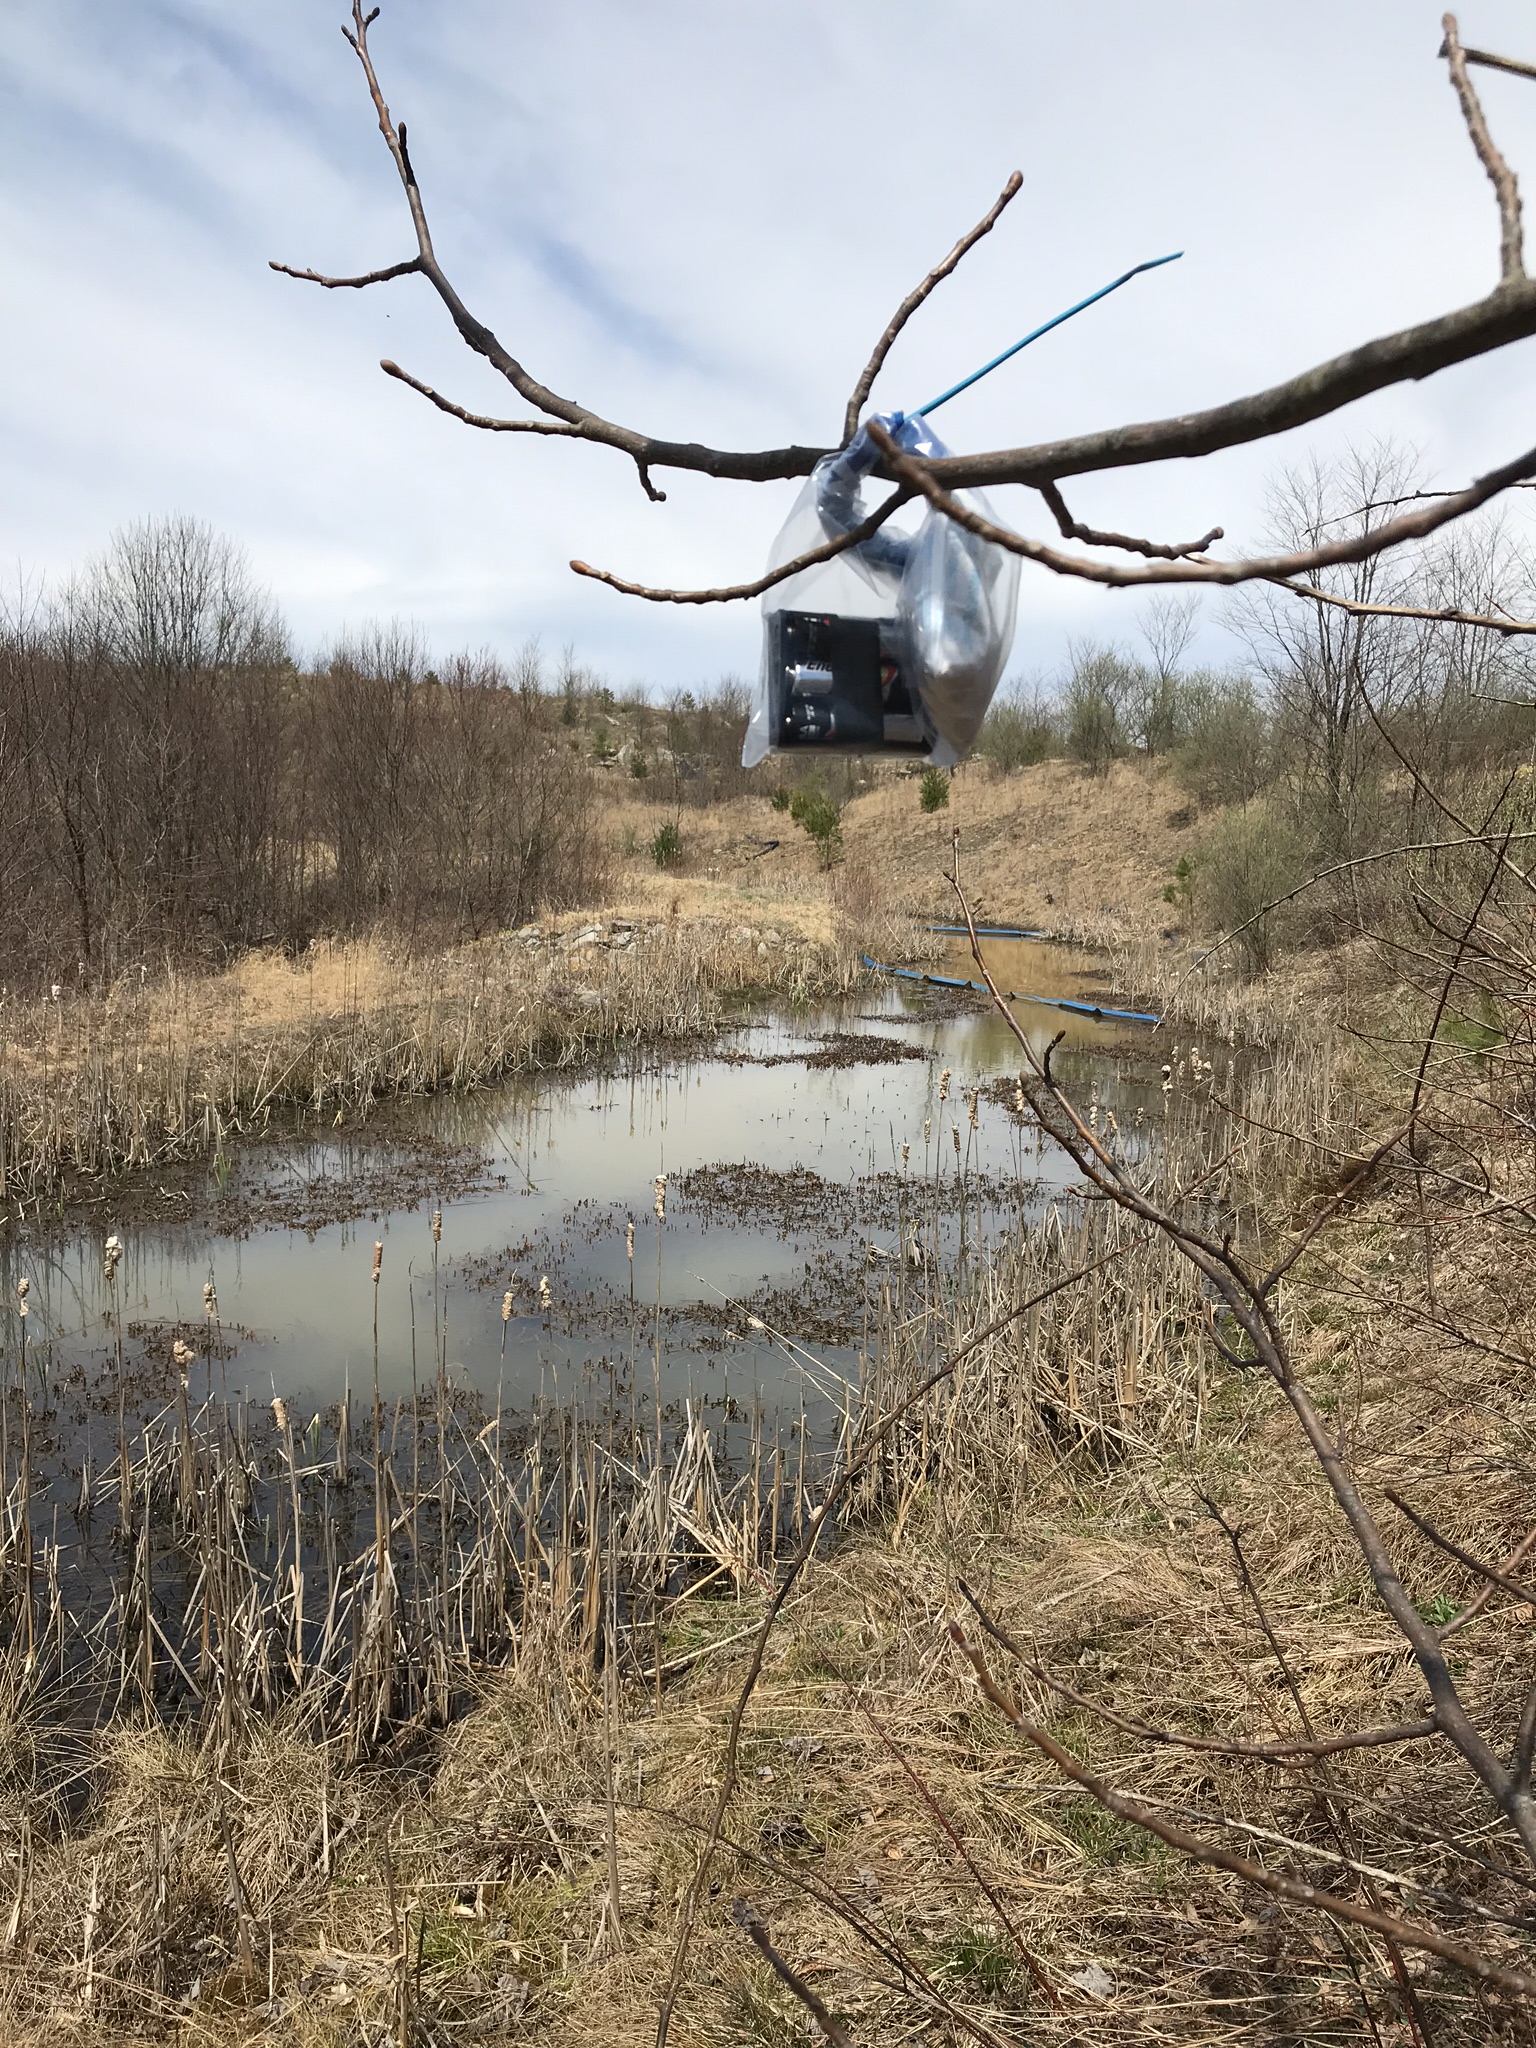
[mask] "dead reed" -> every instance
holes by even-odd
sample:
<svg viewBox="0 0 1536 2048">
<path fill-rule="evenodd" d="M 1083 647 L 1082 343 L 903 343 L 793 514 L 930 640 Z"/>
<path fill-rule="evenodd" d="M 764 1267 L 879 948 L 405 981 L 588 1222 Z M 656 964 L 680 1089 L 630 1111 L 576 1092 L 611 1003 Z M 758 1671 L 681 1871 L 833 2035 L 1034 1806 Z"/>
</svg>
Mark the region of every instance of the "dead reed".
<svg viewBox="0 0 1536 2048">
<path fill-rule="evenodd" d="M 221 977 L 134 974 L 105 991 L 29 999 L 11 990 L 0 1004 L 0 1193 L 22 1207 L 56 1203 L 78 1183 L 214 1155 L 243 1135 L 309 1123 L 356 1123 L 387 1098 L 475 1088 L 514 1071 L 586 1063 L 637 1042 L 702 1036 L 750 992 L 771 991 L 792 1001 L 847 988 L 859 972 L 855 938 L 847 932 L 805 939 L 795 925 L 756 928 L 713 919 L 664 917 L 545 927 L 423 958 L 378 942 L 316 946 L 296 961 L 253 954 Z"/>
</svg>

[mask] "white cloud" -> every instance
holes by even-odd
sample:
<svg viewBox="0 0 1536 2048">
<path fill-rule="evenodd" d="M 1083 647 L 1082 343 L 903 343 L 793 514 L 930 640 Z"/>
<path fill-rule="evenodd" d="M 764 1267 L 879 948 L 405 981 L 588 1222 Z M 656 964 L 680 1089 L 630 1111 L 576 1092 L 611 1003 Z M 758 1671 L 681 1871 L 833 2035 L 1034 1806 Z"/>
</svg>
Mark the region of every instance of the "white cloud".
<svg viewBox="0 0 1536 2048">
<path fill-rule="evenodd" d="M 941 422 L 955 446 L 1004 445 L 1208 404 L 1261 386 L 1364 337 L 1479 296 L 1496 274 L 1495 210 L 1444 77 L 1435 4 L 1345 9 L 1317 0 L 1266 10 L 1108 0 L 1072 9 L 1026 0 L 843 0 L 663 0 L 536 6 L 529 0 L 387 1 L 373 38 L 387 94 L 409 128 L 441 255 L 469 302 L 536 375 L 613 417 L 668 435 L 746 446 L 830 438 L 866 351 L 902 294 L 1020 167 L 1024 194 L 899 343 L 876 398 L 911 405 L 1129 263 L 1182 246 L 1185 260 L 1136 283 L 954 403 Z M 274 276 L 268 257 L 350 272 L 410 253 L 405 212 L 333 0 L 270 0 L 257 12 L 209 0 L 57 0 L 10 21 L 0 108 L 11 140 L 0 185 L 8 280 L 7 373 L 0 387 L 0 559 L 57 575 L 129 518 L 180 508 L 202 514 L 244 543 L 308 645 L 374 613 L 417 618 L 436 645 L 572 640 L 619 681 L 685 682 L 756 664 L 755 613 L 644 608 L 570 576 L 572 554 L 660 583 L 735 581 L 755 573 L 794 486 L 755 488 L 661 474 L 669 503 L 650 506 L 626 462 L 602 451 L 470 433 L 378 373 L 385 353 L 477 410 L 522 413 L 522 402 L 462 345 L 420 281 L 329 295 Z M 1461 479 L 1526 439 L 1528 343 L 1262 449 L 1075 484 L 1073 508 L 1091 521 L 1184 538 L 1219 520 L 1236 539 L 1258 529 L 1265 473 L 1280 459 L 1369 432 L 1413 440 L 1442 478 Z M 1073 632 L 1127 632 L 1141 603 L 1025 575 L 1018 645 L 1022 665 L 1050 666 Z M 1531 118 L 1530 86 L 1480 75 L 1495 128 L 1518 163 Z M 1474 39 L 1536 56 L 1515 0 L 1482 0 Z M 1040 506 L 1015 490 L 1003 509 L 1042 532 Z"/>
</svg>

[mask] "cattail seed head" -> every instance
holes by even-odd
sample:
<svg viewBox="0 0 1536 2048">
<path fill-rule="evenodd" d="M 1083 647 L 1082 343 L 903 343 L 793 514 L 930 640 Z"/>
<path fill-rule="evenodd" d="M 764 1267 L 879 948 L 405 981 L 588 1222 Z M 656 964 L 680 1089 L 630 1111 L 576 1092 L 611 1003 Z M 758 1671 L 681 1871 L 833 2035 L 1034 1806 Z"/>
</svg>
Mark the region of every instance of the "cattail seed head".
<svg viewBox="0 0 1536 2048">
<path fill-rule="evenodd" d="M 939 1089 L 939 1103 L 947 1102 L 951 1077 L 951 1071 L 948 1067 L 941 1071 Z"/>
<path fill-rule="evenodd" d="M 431 1234 L 435 1244 L 440 1243 L 442 1234 L 442 1213 L 440 1207 L 434 1209 L 431 1221 Z"/>
<path fill-rule="evenodd" d="M 548 1275 L 546 1274 L 541 1276 L 539 1284 L 539 1295 L 541 1310 L 548 1312 L 552 1303 L 552 1292 Z"/>
<path fill-rule="evenodd" d="M 1021 1116 L 1025 1113 L 1026 1103 L 1022 1079 L 1016 1083 L 1014 1097 L 1014 1112 Z"/>
<path fill-rule="evenodd" d="M 514 1291 L 509 1287 L 504 1294 L 501 1309 L 501 1320 L 505 1324 L 511 1319 L 514 1297 Z"/>
<path fill-rule="evenodd" d="M 655 1177 L 653 1185 L 654 1199 L 654 1211 L 658 1221 L 665 1222 L 665 1200 L 667 1176 L 662 1173 Z"/>
<path fill-rule="evenodd" d="M 213 1319 L 217 1311 L 217 1299 L 216 1290 L 213 1282 L 209 1280 L 203 1285 L 203 1297 L 205 1313 L 209 1320 Z"/>
<path fill-rule="evenodd" d="M 910 1146 L 908 1142 L 903 1142 L 901 1149 L 901 1157 L 903 1168 L 908 1164 L 910 1153 Z"/>
<path fill-rule="evenodd" d="M 383 1252 L 384 1247 L 382 1241 L 376 1241 L 374 1246 L 372 1270 L 372 1282 L 377 1287 L 380 1282 Z"/>
<path fill-rule="evenodd" d="M 951 1126 L 951 1133 L 955 1154 L 958 1160 L 961 1150 L 961 1142 L 958 1126 Z"/>
<path fill-rule="evenodd" d="M 278 1430 L 286 1435 L 289 1426 L 289 1416 L 285 1401 L 281 1396 L 274 1396 L 271 1405 L 274 1418 Z"/>
<path fill-rule="evenodd" d="M 196 1354 L 192 1347 L 179 1337 L 172 1345 L 172 1360 L 184 1376 L 195 1361 Z"/>
<path fill-rule="evenodd" d="M 627 1222 L 626 1233 L 626 1251 L 628 1260 L 632 1265 L 634 1257 L 634 1244 L 635 1228 L 633 1218 Z"/>
<path fill-rule="evenodd" d="M 979 1102 L 980 1090 L 979 1086 L 971 1092 L 969 1100 L 969 1120 L 972 1130 L 979 1130 Z"/>
</svg>

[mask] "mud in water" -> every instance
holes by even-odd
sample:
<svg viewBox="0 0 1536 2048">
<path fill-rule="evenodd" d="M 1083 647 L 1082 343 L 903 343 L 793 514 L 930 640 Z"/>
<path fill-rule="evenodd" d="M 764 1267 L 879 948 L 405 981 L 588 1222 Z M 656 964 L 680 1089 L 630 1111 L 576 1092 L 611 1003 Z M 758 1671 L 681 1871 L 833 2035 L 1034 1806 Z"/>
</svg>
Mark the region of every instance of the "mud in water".
<svg viewBox="0 0 1536 2048">
<path fill-rule="evenodd" d="M 135 1382 L 149 1395 L 165 1381 L 175 1340 L 207 1349 L 204 1284 L 216 1287 L 219 1376 L 263 1405 L 276 1393 L 314 1413 L 373 1380 L 373 1311 L 384 1395 L 407 1397 L 445 1331 L 451 1378 L 466 1394 L 519 1411 L 644 1378 L 666 1407 L 800 1413 L 805 1370 L 776 1333 L 819 1345 L 833 1380 L 856 1379 L 869 1291 L 893 1259 L 964 1260 L 982 1240 L 1070 1197 L 1070 1173 L 1011 1108 L 1018 1047 L 980 996 L 885 980 L 852 1003 L 749 1021 L 700 1054 L 563 1077 L 529 1076 L 475 1096 L 401 1106 L 362 1133 L 337 1131 L 251 1146 L 155 1195 L 103 1201 L 88 1222 L 54 1234 L 0 1240 L 0 1277 L 15 1349 L 15 1281 L 31 1280 L 28 1343 L 36 1371 L 78 1391 L 102 1384 L 119 1326 Z M 1131 1132 L 1157 1099 L 1146 1033 L 1023 1002 L 1014 1010 L 1040 1048 L 1063 1029 L 1062 1070 Z M 993 941 L 987 955 L 1002 985 L 1092 1001 L 1108 998 L 1098 961 L 1071 948 Z M 114 1230 L 126 1246 L 113 1291 L 102 1275 L 103 1244 Z M 937 971 L 974 973 L 962 940 Z M 377 1297 L 371 1279 L 374 1238 L 385 1246 Z M 656 1176 L 665 1176 L 664 1221 L 656 1216 Z"/>
</svg>

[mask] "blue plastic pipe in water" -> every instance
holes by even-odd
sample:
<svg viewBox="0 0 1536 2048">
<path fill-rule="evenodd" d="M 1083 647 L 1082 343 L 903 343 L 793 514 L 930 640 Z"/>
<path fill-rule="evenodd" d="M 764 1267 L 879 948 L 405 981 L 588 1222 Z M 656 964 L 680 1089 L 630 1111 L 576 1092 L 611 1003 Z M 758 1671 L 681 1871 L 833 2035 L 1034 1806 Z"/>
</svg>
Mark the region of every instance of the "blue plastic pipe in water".
<svg viewBox="0 0 1536 2048">
<path fill-rule="evenodd" d="M 1065 998 L 1053 998 L 1017 991 L 1009 991 L 1009 1001 L 1026 1001 L 1094 1018 L 1160 1025 L 1163 1020 L 1159 1014 L 1137 1012 Z M 867 955 L 861 955 L 862 965 L 873 971 L 942 988 L 963 989 L 991 994 L 986 984 L 961 978 L 936 975 L 877 962 Z"/>
<path fill-rule="evenodd" d="M 965 390 L 1015 355 L 1022 349 L 1082 311 L 1115 291 L 1141 273 L 1180 259 L 1182 251 L 1139 264 L 1099 290 L 1036 328 L 980 368 L 905 417 L 929 417 L 934 410 Z"/>
</svg>

